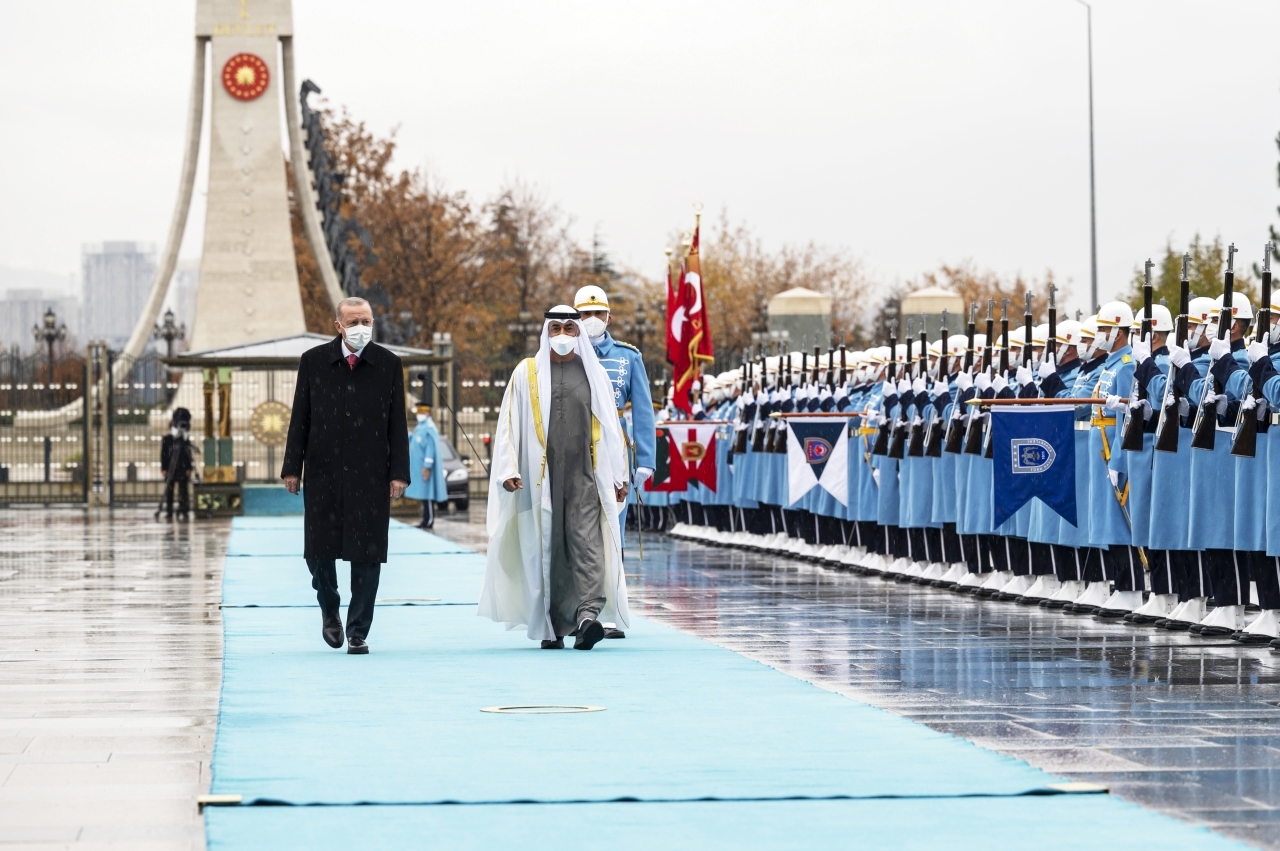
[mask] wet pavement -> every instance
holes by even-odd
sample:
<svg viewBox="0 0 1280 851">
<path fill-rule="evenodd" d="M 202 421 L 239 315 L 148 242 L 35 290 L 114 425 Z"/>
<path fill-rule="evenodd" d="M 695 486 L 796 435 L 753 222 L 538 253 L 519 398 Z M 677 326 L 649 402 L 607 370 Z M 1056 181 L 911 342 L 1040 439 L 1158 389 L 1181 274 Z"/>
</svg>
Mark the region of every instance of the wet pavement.
<svg viewBox="0 0 1280 851">
<path fill-rule="evenodd" d="M 203 849 L 205 832 L 194 801 L 208 786 L 221 669 L 222 635 L 219 607 L 222 568 L 229 523 L 216 521 L 178 525 L 156 523 L 147 508 L 124 508 L 90 514 L 86 509 L 30 507 L 0 510 L 0 609 L 5 614 L 0 636 L 0 849 Z"/>
<path fill-rule="evenodd" d="M 634 537 L 628 539 L 628 583 L 633 609 L 823 687 L 868 702 L 1070 778 L 1104 784 L 1125 799 L 1263 847 L 1280 848 L 1280 655 L 1235 644 L 991 601 L 833 570 L 792 559 L 645 535 L 643 564 Z M 468 524 L 455 517 L 437 522 L 436 532 L 474 546 L 483 540 L 482 520 Z"/>
<path fill-rule="evenodd" d="M 867 578 L 790 559 L 646 536 L 643 564 L 634 538 L 628 543 L 628 579 L 635 610 L 822 686 L 879 706 L 1071 778 L 1107 784 L 1118 796 L 1264 847 L 1280 848 L 1280 653 L 1199 639 Z M 206 789 L 217 708 L 221 655 L 220 586 L 228 523 L 154 524 L 147 509 L 118 509 L 89 518 L 82 508 L 0 510 L 0 600 L 6 619 L 0 634 L 0 847 L 201 849 L 204 833 L 193 800 Z M 435 532 L 483 550 L 483 505 L 467 516 L 441 516 Z"/>
</svg>

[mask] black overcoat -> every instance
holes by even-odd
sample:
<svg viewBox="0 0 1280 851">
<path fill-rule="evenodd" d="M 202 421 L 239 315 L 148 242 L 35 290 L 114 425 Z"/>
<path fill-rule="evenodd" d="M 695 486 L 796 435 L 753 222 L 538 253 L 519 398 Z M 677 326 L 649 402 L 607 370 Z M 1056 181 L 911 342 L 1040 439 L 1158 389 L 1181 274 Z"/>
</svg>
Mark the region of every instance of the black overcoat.
<svg viewBox="0 0 1280 851">
<path fill-rule="evenodd" d="M 408 440 L 402 365 L 398 356 L 373 342 L 366 345 L 352 370 L 343 356 L 341 337 L 307 351 L 301 356 L 281 476 L 302 476 L 304 489 L 305 557 L 386 562 L 390 510 L 389 481 L 410 481 Z"/>
</svg>

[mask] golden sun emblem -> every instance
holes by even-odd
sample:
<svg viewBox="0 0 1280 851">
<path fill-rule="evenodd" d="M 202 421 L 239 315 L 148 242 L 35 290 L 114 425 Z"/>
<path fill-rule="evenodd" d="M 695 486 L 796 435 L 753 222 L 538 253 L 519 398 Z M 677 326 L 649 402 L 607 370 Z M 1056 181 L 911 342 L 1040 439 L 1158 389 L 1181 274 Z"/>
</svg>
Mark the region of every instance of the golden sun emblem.
<svg viewBox="0 0 1280 851">
<path fill-rule="evenodd" d="M 241 53 L 233 56 L 225 63 L 222 72 L 222 80 L 225 90 L 234 98 L 245 101 L 252 100 L 260 96 L 267 88 L 269 81 L 269 75 L 266 63 L 258 56 L 248 53 Z"/>
<path fill-rule="evenodd" d="M 250 430 L 257 441 L 267 446 L 280 446 L 286 441 L 291 413 L 290 407 L 276 400 L 269 400 L 259 405 L 253 412 L 250 419 Z"/>
</svg>

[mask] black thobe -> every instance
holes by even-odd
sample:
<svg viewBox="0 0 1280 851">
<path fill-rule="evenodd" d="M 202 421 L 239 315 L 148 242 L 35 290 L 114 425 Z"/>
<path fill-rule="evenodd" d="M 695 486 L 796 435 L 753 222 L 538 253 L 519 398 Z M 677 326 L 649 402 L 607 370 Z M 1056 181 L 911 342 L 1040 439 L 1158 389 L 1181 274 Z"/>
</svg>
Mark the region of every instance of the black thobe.
<svg viewBox="0 0 1280 851">
<path fill-rule="evenodd" d="M 408 439 L 402 365 L 397 355 L 372 342 L 362 350 L 353 370 L 344 359 L 341 336 L 302 354 L 281 475 L 304 477 L 305 558 L 385 563 L 390 512 L 389 483 L 393 480 L 410 482 Z"/>
</svg>

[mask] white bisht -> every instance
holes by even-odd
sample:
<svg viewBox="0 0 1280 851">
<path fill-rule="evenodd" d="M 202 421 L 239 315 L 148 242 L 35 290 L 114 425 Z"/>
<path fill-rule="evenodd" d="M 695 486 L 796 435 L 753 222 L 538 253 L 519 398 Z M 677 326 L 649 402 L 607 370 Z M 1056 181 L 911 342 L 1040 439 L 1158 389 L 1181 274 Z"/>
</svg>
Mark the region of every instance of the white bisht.
<svg viewBox="0 0 1280 851">
<path fill-rule="evenodd" d="M 556 639 L 550 616 L 550 571 L 552 512 L 543 427 L 550 419 L 550 347 L 545 321 L 537 355 L 518 364 L 507 385 L 493 439 L 487 514 L 488 547 L 486 573 L 477 614 L 505 624 L 509 630 L 524 625 L 531 640 Z M 575 355 L 583 361 L 591 392 L 592 432 L 596 488 L 601 504 L 601 530 L 604 547 L 607 599 L 598 620 L 629 627 L 629 612 L 623 565 L 619 511 L 625 504 L 616 501 L 615 487 L 628 483 L 628 466 L 611 384 L 580 324 Z M 501 485 L 505 480 L 519 476 L 524 487 L 509 494 Z M 534 415 L 534 399 L 538 401 L 539 417 Z M 531 381 L 530 360 L 536 380 Z"/>
</svg>

